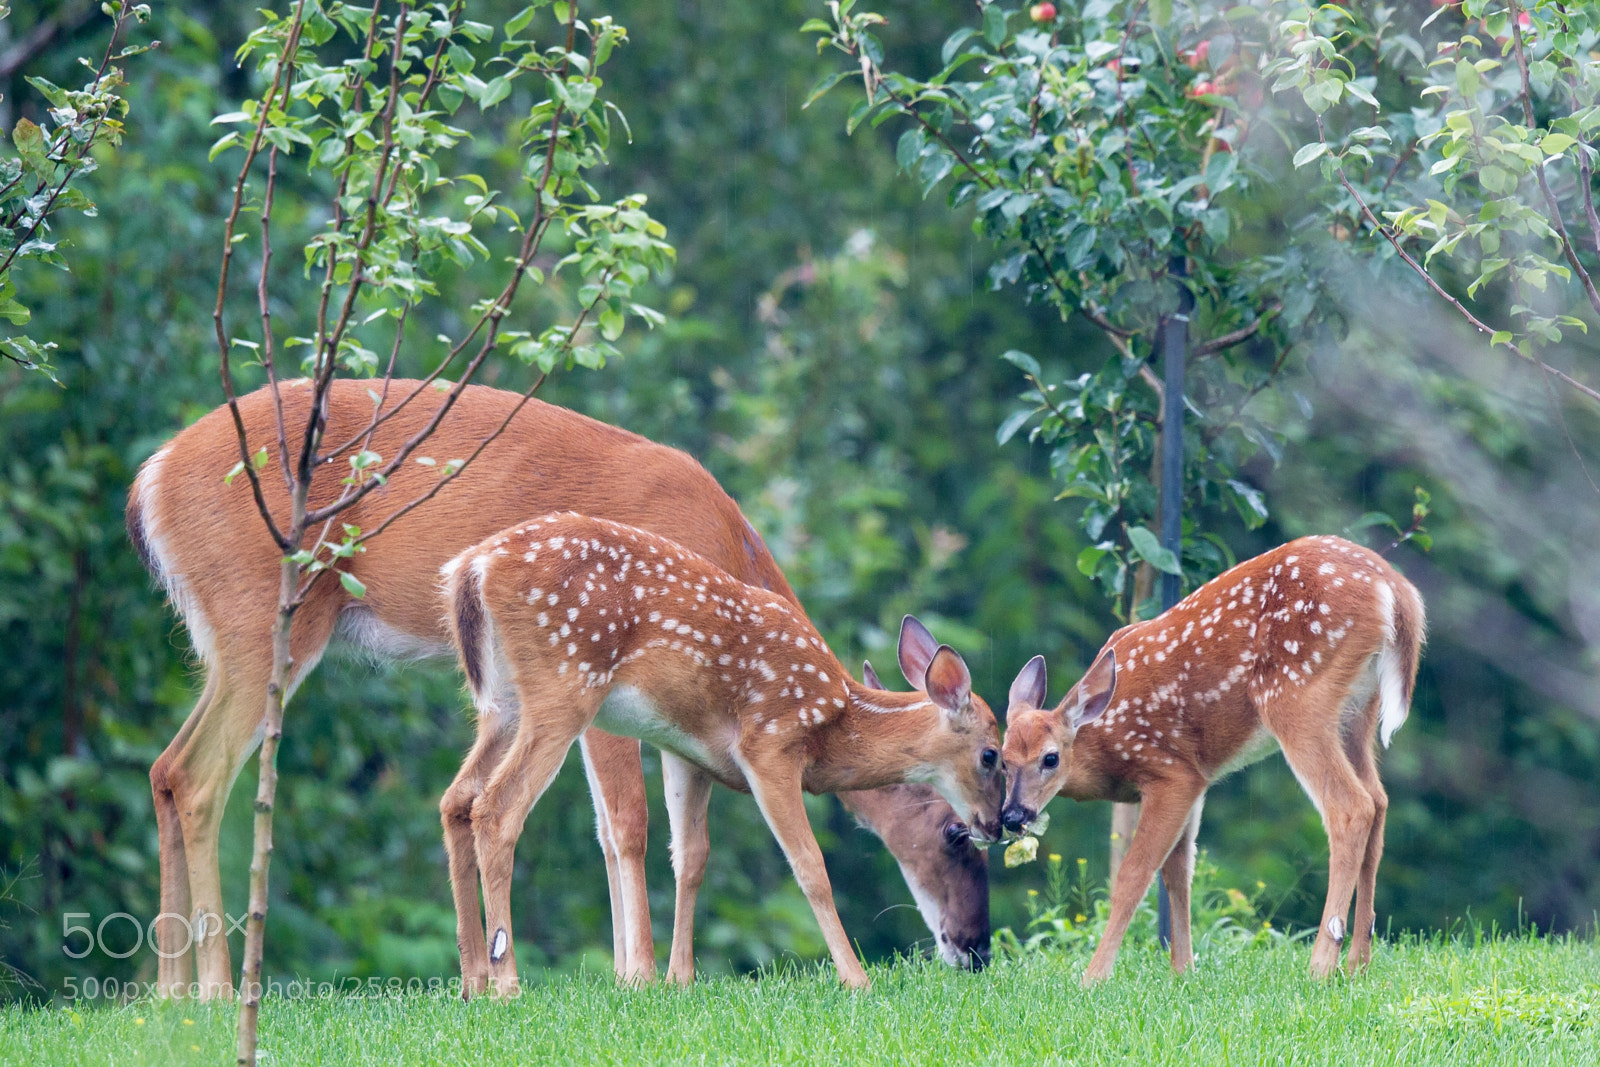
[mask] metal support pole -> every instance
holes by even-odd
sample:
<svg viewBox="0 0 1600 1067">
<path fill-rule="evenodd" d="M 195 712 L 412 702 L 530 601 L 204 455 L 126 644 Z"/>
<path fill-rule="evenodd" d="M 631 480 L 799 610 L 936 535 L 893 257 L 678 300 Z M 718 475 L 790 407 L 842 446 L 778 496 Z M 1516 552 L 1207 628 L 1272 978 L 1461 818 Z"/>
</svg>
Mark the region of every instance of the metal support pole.
<svg viewBox="0 0 1600 1067">
<path fill-rule="evenodd" d="M 1184 383 L 1189 315 L 1193 302 L 1191 294 L 1184 287 L 1180 292 L 1180 310 L 1163 320 L 1161 342 L 1164 365 L 1164 406 L 1162 426 L 1161 487 L 1161 545 L 1181 560 L 1182 532 Z M 1170 949 L 1172 928 L 1171 904 L 1164 877 L 1158 877 L 1158 930 L 1162 947 Z M 1181 599 L 1181 575 L 1162 573 L 1162 610 L 1171 609 Z M 1179 256 L 1171 262 L 1171 274 L 1179 280 L 1184 276 L 1184 260 Z"/>
</svg>

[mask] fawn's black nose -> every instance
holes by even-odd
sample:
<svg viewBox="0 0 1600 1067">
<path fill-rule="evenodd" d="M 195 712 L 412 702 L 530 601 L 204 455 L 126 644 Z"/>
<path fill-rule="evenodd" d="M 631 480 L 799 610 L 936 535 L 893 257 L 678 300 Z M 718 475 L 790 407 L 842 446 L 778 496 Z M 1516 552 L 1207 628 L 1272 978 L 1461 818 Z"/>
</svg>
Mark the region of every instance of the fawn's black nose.
<svg viewBox="0 0 1600 1067">
<path fill-rule="evenodd" d="M 1020 804 L 1013 803 L 1007 805 L 1001 813 L 1001 820 L 1006 830 L 1015 833 L 1019 833 L 1037 817 L 1037 812 Z"/>
</svg>

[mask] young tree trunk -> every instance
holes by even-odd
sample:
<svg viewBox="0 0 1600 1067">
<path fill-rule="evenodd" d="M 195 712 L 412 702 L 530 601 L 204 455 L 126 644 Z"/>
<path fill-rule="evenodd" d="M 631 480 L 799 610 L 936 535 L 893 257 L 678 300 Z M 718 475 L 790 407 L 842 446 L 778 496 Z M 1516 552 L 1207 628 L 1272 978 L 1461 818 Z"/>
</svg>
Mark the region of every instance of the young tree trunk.
<svg viewBox="0 0 1600 1067">
<path fill-rule="evenodd" d="M 237 1064 L 241 1067 L 256 1067 L 259 1008 L 263 993 L 261 978 L 266 914 L 268 909 L 268 874 L 273 847 L 272 834 L 277 780 L 276 759 L 281 736 L 286 697 L 293 670 L 290 638 L 301 566 L 287 557 L 281 566 L 280 605 L 273 636 L 273 663 L 262 742 L 259 757 L 258 786 L 254 808 L 254 836 L 245 947 L 240 981 L 241 1001 L 238 1026 Z M 306 493 L 298 486 L 292 500 L 297 517 L 291 528 L 299 533 Z"/>
</svg>

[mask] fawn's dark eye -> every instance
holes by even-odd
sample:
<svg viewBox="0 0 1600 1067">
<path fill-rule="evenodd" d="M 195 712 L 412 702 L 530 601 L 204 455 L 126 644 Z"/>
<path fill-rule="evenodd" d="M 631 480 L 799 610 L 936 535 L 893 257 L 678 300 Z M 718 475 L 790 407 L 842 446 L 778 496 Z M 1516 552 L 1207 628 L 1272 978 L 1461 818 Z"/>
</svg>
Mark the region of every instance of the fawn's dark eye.
<svg viewBox="0 0 1600 1067">
<path fill-rule="evenodd" d="M 984 768 L 989 769 L 993 769 L 997 764 L 999 757 L 998 752 L 992 748 L 986 748 L 981 755 L 981 761 Z"/>
<path fill-rule="evenodd" d="M 1051 752 L 1044 755 L 1041 760 L 1041 767 L 1046 770 L 1050 770 L 1056 768 L 1059 763 L 1059 754 L 1056 752 Z"/>
</svg>

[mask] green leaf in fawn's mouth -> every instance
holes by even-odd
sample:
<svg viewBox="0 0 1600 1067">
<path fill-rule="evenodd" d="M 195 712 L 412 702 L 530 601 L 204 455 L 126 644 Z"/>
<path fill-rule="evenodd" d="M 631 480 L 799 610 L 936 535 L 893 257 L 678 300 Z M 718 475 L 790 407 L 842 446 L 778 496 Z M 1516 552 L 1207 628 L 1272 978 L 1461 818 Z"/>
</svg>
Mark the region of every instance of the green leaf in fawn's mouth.
<svg viewBox="0 0 1600 1067">
<path fill-rule="evenodd" d="M 1012 868 L 1032 862 L 1037 858 L 1038 848 L 1038 838 L 1031 836 L 1022 836 L 1008 845 L 1004 853 L 1004 863 L 1007 868 Z"/>
</svg>

